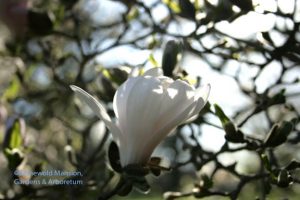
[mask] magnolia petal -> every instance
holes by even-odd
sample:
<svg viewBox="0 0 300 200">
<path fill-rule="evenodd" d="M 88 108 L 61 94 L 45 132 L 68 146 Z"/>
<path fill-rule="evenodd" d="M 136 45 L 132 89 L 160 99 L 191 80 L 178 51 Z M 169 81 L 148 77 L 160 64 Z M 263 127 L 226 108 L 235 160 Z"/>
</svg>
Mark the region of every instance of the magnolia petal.
<svg viewBox="0 0 300 200">
<path fill-rule="evenodd" d="M 161 127 L 152 134 L 151 142 L 147 142 L 144 146 L 143 154 L 149 156 L 151 156 L 152 153 L 155 148 L 163 139 L 164 138 L 174 130 L 178 125 L 182 123 L 186 120 L 188 115 L 190 111 L 195 105 L 195 103 L 192 103 L 192 104 L 185 108 L 185 109 L 183 112 L 174 114 L 172 118 L 170 118 L 168 122 Z"/>
<path fill-rule="evenodd" d="M 87 104 L 90 108 L 106 125 L 110 130 L 112 133 L 115 140 L 119 140 L 120 135 L 120 131 L 118 127 L 113 123 L 110 117 L 107 113 L 106 110 L 102 104 L 98 101 L 91 95 L 82 89 L 74 85 L 71 85 L 70 87 L 75 93 L 79 98 L 79 99 Z"/>
<path fill-rule="evenodd" d="M 193 119 L 198 115 L 201 110 L 205 105 L 207 102 L 211 87 L 210 84 L 208 84 L 204 86 L 196 89 L 195 94 L 195 101 L 197 101 L 197 104 L 195 108 L 191 114 L 190 115 L 190 119 L 187 120 L 189 121 Z"/>
<path fill-rule="evenodd" d="M 206 103 L 209 95 L 210 94 L 211 86 L 212 85 L 208 84 L 206 85 L 196 89 L 195 94 L 195 98 L 197 99 L 202 98 L 205 103 Z"/>
<path fill-rule="evenodd" d="M 160 67 L 156 67 L 154 68 L 149 69 L 142 75 L 147 76 L 158 77 L 163 75 L 163 72 L 161 68 Z"/>
<path fill-rule="evenodd" d="M 128 125 L 126 113 L 127 113 L 127 102 L 133 87 L 135 86 L 137 82 L 141 77 L 131 77 L 120 86 L 115 95 L 113 101 L 113 108 L 117 118 L 117 125 L 119 128 L 121 132 L 122 138 L 122 142 L 119 144 L 120 152 L 126 152 L 126 149 L 128 149 L 128 144 L 130 139 L 126 134 L 126 130 L 128 130 Z M 127 160 L 126 156 L 121 156 L 121 163 L 124 163 L 126 159 Z"/>
<path fill-rule="evenodd" d="M 194 103 L 194 93 L 193 88 L 184 82 L 179 80 L 178 80 L 170 84 L 168 88 L 164 88 L 162 85 L 165 83 L 161 82 L 160 84 L 163 89 L 164 94 L 158 94 L 157 97 L 150 98 L 145 102 L 141 104 L 146 105 L 145 110 L 147 114 L 153 116 L 151 120 L 143 122 L 150 126 L 144 129 L 144 134 L 139 137 L 145 139 L 143 143 L 139 142 L 138 151 L 135 151 L 136 158 L 135 161 L 141 163 L 146 162 L 149 158 L 154 149 L 160 142 L 171 130 L 175 128 L 179 124 L 174 124 L 173 128 L 164 133 L 160 131 L 165 125 L 170 123 L 174 117 L 181 114 L 185 110 L 192 104 Z M 183 121 L 189 115 L 184 115 L 182 119 Z M 140 99 L 140 103 L 144 101 Z"/>
<path fill-rule="evenodd" d="M 168 90 L 166 89 L 171 86 L 169 85 L 171 84 L 175 81 L 174 80 L 168 77 L 162 76 L 158 77 L 157 77 L 161 82 L 161 84 L 164 90 Z"/>
<path fill-rule="evenodd" d="M 174 128 L 166 134 L 160 134 L 156 135 L 154 131 L 151 135 L 151 142 L 148 141 L 148 142 L 143 143 L 142 150 L 136 152 L 137 156 L 137 162 L 142 163 L 146 163 L 149 159 L 154 150 L 159 144 L 167 135 L 176 133 L 176 127 Z"/>
<path fill-rule="evenodd" d="M 139 67 L 135 67 L 131 68 L 131 69 L 129 73 L 129 77 L 137 77 L 139 74 L 139 69 L 140 71 Z"/>
<path fill-rule="evenodd" d="M 193 103 L 187 106 L 182 112 L 174 114 L 171 118 L 169 118 L 168 122 L 163 125 L 160 129 L 156 130 L 156 133 L 154 134 L 159 135 L 164 137 L 166 136 L 175 128 L 179 125 L 186 121 L 188 119 L 190 111 L 193 110 L 196 105 L 196 102 L 193 102 Z"/>
<path fill-rule="evenodd" d="M 194 101 L 193 96 L 193 92 L 194 94 L 193 88 L 183 81 L 177 80 L 175 82 L 171 83 L 167 89 L 164 92 L 162 104 L 163 105 L 157 118 L 159 119 L 161 126 L 166 123 L 169 119 L 171 117 L 176 113 L 180 113 L 189 105 Z"/>
<path fill-rule="evenodd" d="M 187 101 L 181 100 L 179 96 L 177 96 L 173 99 L 180 99 L 180 101 L 178 102 L 174 101 L 170 102 L 170 104 L 173 102 L 177 109 L 175 108 L 164 114 L 164 117 L 160 117 L 160 118 L 163 122 L 161 127 L 160 128 L 156 130 L 155 134 L 157 137 L 153 136 L 153 138 L 157 141 L 153 141 L 153 144 L 158 143 L 173 130 L 179 125 L 183 123 L 188 119 L 191 117 L 193 117 L 194 113 L 198 113 L 205 104 L 205 103 L 202 97 L 203 95 L 205 99 L 207 102 L 207 98 L 210 88 L 209 84 L 206 88 L 205 86 L 202 90 L 197 90 L 192 94 L 194 95 L 192 99 L 194 99 L 192 101 L 186 100 Z M 185 82 L 180 83 L 175 81 L 174 84 L 178 90 L 178 91 L 182 90 L 193 91 L 193 88 L 187 84 L 185 86 Z"/>
<path fill-rule="evenodd" d="M 184 82 L 178 80 L 170 84 L 169 88 L 168 88 L 164 91 L 163 98 L 161 102 L 161 107 L 157 116 L 157 120 L 154 133 L 155 132 L 167 124 L 174 116 L 175 115 L 179 114 L 182 112 L 190 105 L 194 102 L 193 93 L 193 88 Z"/>
<path fill-rule="evenodd" d="M 151 140 L 151 134 L 155 128 L 155 124 L 157 120 L 157 114 L 161 107 L 160 101 L 161 102 L 163 90 L 158 79 L 153 77 L 139 77 L 139 78 L 134 87 L 131 88 L 131 91 L 126 91 L 129 93 L 129 97 L 127 101 L 126 109 L 126 113 L 127 129 L 121 131 L 125 131 L 124 134 L 129 138 L 128 143 L 128 148 L 124 154 L 128 156 L 126 160 L 122 164 L 126 165 L 141 159 L 137 155 L 143 148 L 144 144 Z M 124 123 L 124 120 L 120 118 L 120 124 Z M 144 142 L 140 142 L 140 138 L 144 138 Z"/>
<path fill-rule="evenodd" d="M 152 128 L 154 122 L 157 118 L 157 112 L 160 108 L 160 99 L 163 92 L 162 88 L 158 79 L 151 77 L 141 77 L 136 83 L 134 87 L 129 92 L 129 97 L 126 106 L 127 110 L 127 121 L 130 127 L 129 128 L 131 131 L 128 133 L 135 137 L 134 133 L 139 135 L 144 133 L 138 132 L 148 128 L 146 127 Z"/>
<path fill-rule="evenodd" d="M 120 118 L 125 119 L 125 116 L 121 116 L 126 114 L 126 107 L 128 98 L 132 89 L 132 87 L 134 87 L 136 83 L 139 79 L 141 77 L 132 77 L 127 80 L 119 87 L 114 96 L 113 103 L 114 112 L 115 112 L 117 118 Z"/>
</svg>

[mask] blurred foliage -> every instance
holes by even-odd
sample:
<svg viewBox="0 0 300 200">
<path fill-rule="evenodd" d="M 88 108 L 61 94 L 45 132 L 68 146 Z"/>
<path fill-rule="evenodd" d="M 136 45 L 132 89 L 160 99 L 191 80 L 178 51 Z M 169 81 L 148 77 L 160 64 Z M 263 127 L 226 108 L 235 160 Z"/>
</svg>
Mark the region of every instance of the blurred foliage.
<svg viewBox="0 0 300 200">
<path fill-rule="evenodd" d="M 208 199 L 296 199 L 299 195 L 299 175 L 300 161 L 299 152 L 300 130 L 299 119 L 300 115 L 299 66 L 300 61 L 299 0 L 291 0 L 292 10 L 286 11 L 280 7 L 280 1 L 273 1 L 275 9 L 261 9 L 258 1 L 165 0 L 161 1 L 117 0 L 29 0 L 26 32 L 20 33 L 5 28 L 5 20 L 0 27 L 0 135 L 1 142 L 0 163 L 0 199 L 107 199 L 118 193 L 129 196 L 122 199 L 174 199 L 178 198 L 191 199 L 199 198 Z M 171 151 L 171 172 L 166 172 L 151 168 L 153 175 L 161 175 L 155 179 L 150 175 L 141 178 L 131 174 L 131 182 L 119 180 L 119 175 L 111 169 L 107 162 L 107 146 L 111 139 L 110 134 L 86 106 L 76 99 L 68 86 L 77 85 L 98 97 L 105 103 L 110 114 L 114 116 L 111 104 L 115 91 L 128 78 L 131 68 L 136 67 L 143 71 L 145 67 L 162 67 L 166 76 L 185 79 L 200 86 L 203 77 L 194 76 L 182 65 L 190 54 L 208 65 L 213 72 L 228 77 L 235 81 L 240 93 L 250 101 L 234 111 L 224 105 L 218 103 L 212 106 L 208 103 L 195 120 L 177 129 L 175 134 L 166 139 L 162 146 L 163 150 Z M 262 15 L 270 15 L 274 17 L 274 26 L 267 31 L 259 31 L 246 38 L 240 38 L 224 32 L 217 27 L 220 22 L 233 23 L 253 11 Z M 16 179 L 33 181 L 42 177 L 14 175 L 16 169 L 37 172 L 50 170 L 73 171 L 81 172 L 83 185 L 60 185 L 14 184 Z M 213 129 L 222 130 L 225 138 L 223 146 L 216 151 L 205 148 L 199 141 L 205 125 Z M 265 79 L 265 74 L 275 70 L 274 62 L 279 66 L 279 76 L 268 77 L 270 83 L 264 89 L 259 82 Z M 241 151 L 244 157 L 250 156 L 251 164 L 238 168 L 240 160 L 234 156 Z M 133 185 L 144 192 L 152 191 L 147 195 L 131 190 Z M 239 98 L 228 94 L 217 98 L 222 99 Z M 125 48 L 126 56 L 123 52 L 111 53 L 119 48 Z M 232 159 L 229 165 L 222 157 L 227 155 Z M 147 52 L 145 59 L 135 52 Z M 202 66 L 195 65 L 193 68 L 202 71 Z M 258 123 L 254 120 L 258 116 L 263 116 Z M 68 180 L 79 177 L 59 177 Z M 192 31 L 185 31 L 192 26 Z"/>
</svg>

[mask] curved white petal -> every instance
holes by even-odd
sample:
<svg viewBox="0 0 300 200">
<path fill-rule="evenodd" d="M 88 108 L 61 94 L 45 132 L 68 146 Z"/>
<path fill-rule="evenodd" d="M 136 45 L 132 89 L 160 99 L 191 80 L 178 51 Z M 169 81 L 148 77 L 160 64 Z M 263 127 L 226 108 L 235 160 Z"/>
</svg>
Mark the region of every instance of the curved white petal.
<svg viewBox="0 0 300 200">
<path fill-rule="evenodd" d="M 159 80 L 153 77 L 138 77 L 136 82 L 134 86 L 127 92 L 129 96 L 126 106 L 126 119 L 120 118 L 119 120 L 121 125 L 126 120 L 127 124 L 127 128 L 121 130 L 128 138 L 128 148 L 123 152 L 127 157 L 123 162 L 124 165 L 140 160 L 140 157 L 137 156 L 143 149 L 144 144 L 148 142 L 151 138 L 151 134 L 156 126 L 157 115 L 161 107 L 160 101 L 161 102 L 163 90 Z M 144 140 L 142 143 L 140 140 L 142 137 Z"/>
<path fill-rule="evenodd" d="M 144 106 L 144 112 L 148 114 L 146 120 L 143 120 L 146 118 L 140 118 L 141 123 L 137 124 L 143 126 L 139 129 L 144 129 L 143 133 L 136 133 L 141 135 L 139 138 L 145 138 L 143 143 L 137 141 L 137 148 L 135 149 L 133 154 L 135 155 L 134 159 L 129 161 L 130 162 L 134 161 L 137 162 L 142 163 L 147 161 L 152 153 L 154 149 L 167 134 L 178 125 L 176 120 L 173 124 L 172 119 L 178 116 L 182 116 L 181 120 L 187 119 L 188 113 L 183 116 L 180 114 L 185 110 L 194 103 L 194 92 L 192 87 L 182 81 L 178 80 L 170 84 L 168 88 L 161 87 L 164 83 L 160 82 L 161 89 L 157 95 L 150 94 L 149 98 L 144 102 L 140 99 L 142 106 Z M 167 130 L 163 127 L 171 123 L 167 128 L 171 127 L 171 129 L 165 132 L 161 131 L 162 129 Z M 145 95 L 149 95 L 149 91 L 145 90 Z"/>
<path fill-rule="evenodd" d="M 129 143 L 131 139 L 127 136 L 128 128 L 129 123 L 127 121 L 127 105 L 128 99 L 130 96 L 132 89 L 140 79 L 142 77 L 131 77 L 120 86 L 115 95 L 113 101 L 113 106 L 117 119 L 117 124 L 121 132 L 122 138 L 122 140 L 119 146 L 120 150 L 120 152 L 124 152 L 121 154 L 125 155 L 121 156 L 121 163 L 124 163 L 127 158 L 127 154 L 123 153 L 126 152 L 128 148 Z"/>
<path fill-rule="evenodd" d="M 174 80 L 168 77 L 164 76 L 159 76 L 161 77 L 157 77 L 161 82 L 161 84 L 164 90 L 166 90 L 170 85 L 171 84 L 175 81 Z"/>
<path fill-rule="evenodd" d="M 185 82 L 184 82 L 180 80 L 176 80 L 176 81 L 170 84 L 168 88 L 165 88 L 163 101 L 162 103 L 163 105 L 158 116 L 161 125 L 165 124 L 169 119 L 172 116 L 176 113 L 180 113 L 188 106 L 194 101 L 194 92 L 192 87 Z"/>
<path fill-rule="evenodd" d="M 131 69 L 129 73 L 129 77 L 137 77 L 139 74 L 139 67 L 135 67 L 131 68 Z"/>
<path fill-rule="evenodd" d="M 120 118 L 125 119 L 126 109 L 127 101 L 130 94 L 130 92 L 140 78 L 141 77 L 132 77 L 127 80 L 119 87 L 114 96 L 113 103 L 114 112 L 115 112 L 117 118 Z"/>
<path fill-rule="evenodd" d="M 150 140 L 145 143 L 143 150 L 139 152 L 140 157 L 145 159 L 150 157 L 152 153 L 155 148 L 161 141 L 165 137 L 171 132 L 179 125 L 183 123 L 192 116 L 196 113 L 200 112 L 201 108 L 205 105 L 210 89 L 210 85 L 204 87 L 198 90 L 194 91 L 194 89 L 183 81 L 176 81 L 172 84 L 170 86 L 165 94 L 165 101 L 163 104 L 162 108 L 160 115 L 158 118 L 161 122 L 159 126 L 156 126 L 157 129 L 153 132 Z M 175 95 L 171 92 L 178 91 Z"/>
<path fill-rule="evenodd" d="M 195 105 L 195 103 L 192 103 L 192 104 L 187 107 L 186 107 L 184 111 L 180 113 L 174 113 L 173 117 L 169 118 L 169 121 L 161 127 L 155 131 L 154 131 L 152 135 L 151 142 L 147 142 L 144 146 L 144 150 L 139 153 L 141 153 L 149 158 L 151 155 L 156 146 L 170 133 L 180 124 L 184 122 L 187 118 L 188 115 L 190 111 Z"/>
<path fill-rule="evenodd" d="M 197 101 L 197 104 L 195 108 L 191 113 L 189 119 L 187 121 L 193 120 L 198 115 L 201 110 L 205 105 L 207 102 L 211 87 L 210 84 L 208 84 L 204 86 L 196 89 L 195 94 L 195 101 Z"/>
<path fill-rule="evenodd" d="M 202 98 L 205 103 L 207 102 L 208 97 L 210 93 L 211 88 L 210 84 L 208 84 L 206 85 L 196 89 L 195 94 L 195 98 L 197 99 Z"/>
<path fill-rule="evenodd" d="M 142 75 L 147 76 L 158 77 L 163 75 L 163 72 L 161 68 L 160 67 L 156 67 L 154 68 L 149 69 Z"/>
<path fill-rule="evenodd" d="M 110 117 L 107 113 L 106 110 L 101 103 L 97 101 L 94 97 L 82 89 L 74 85 L 71 85 L 70 87 L 75 93 L 79 98 L 79 99 L 87 104 L 91 109 L 106 125 L 110 130 L 112 133 L 115 140 L 119 140 L 120 136 L 120 131 L 118 127 L 113 123 Z"/>
</svg>

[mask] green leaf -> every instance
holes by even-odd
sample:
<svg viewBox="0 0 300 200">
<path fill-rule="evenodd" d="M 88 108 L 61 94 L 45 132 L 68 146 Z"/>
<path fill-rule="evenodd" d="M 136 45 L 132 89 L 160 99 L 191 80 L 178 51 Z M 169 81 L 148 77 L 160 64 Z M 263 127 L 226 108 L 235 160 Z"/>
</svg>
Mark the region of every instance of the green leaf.
<svg viewBox="0 0 300 200">
<path fill-rule="evenodd" d="M 126 20 L 129 21 L 130 21 L 137 18 L 139 15 L 139 11 L 136 7 L 132 7 L 129 12 L 126 16 Z"/>
<path fill-rule="evenodd" d="M 175 13 L 180 13 L 181 11 L 179 4 L 177 2 L 170 0 L 163 0 L 164 3 Z"/>
<path fill-rule="evenodd" d="M 57 9 L 56 9 L 54 13 L 55 15 L 55 19 L 53 25 L 55 28 L 59 27 L 59 26 L 62 22 L 65 16 L 65 6 L 63 5 L 59 5 Z"/>
<path fill-rule="evenodd" d="M 24 131 L 24 127 L 22 127 L 26 124 L 20 122 L 24 122 L 23 119 L 16 118 L 6 124 L 6 129 L 4 143 L 4 148 L 7 148 L 11 150 L 16 148 L 17 149 L 21 147 L 22 147 L 23 135 L 22 130 Z"/>
<path fill-rule="evenodd" d="M 244 135 L 242 132 L 235 127 L 234 123 L 230 121 L 230 120 L 226 115 L 221 108 L 221 107 L 216 104 L 214 104 L 215 112 L 216 116 L 217 115 L 221 122 L 226 134 L 225 135 L 225 139 L 230 142 L 237 143 L 241 143 L 245 142 Z"/>
<path fill-rule="evenodd" d="M 152 53 L 149 55 L 148 61 L 149 60 L 151 64 L 155 67 L 158 67 L 159 66 L 158 63 L 154 57 Z"/>
<path fill-rule="evenodd" d="M 225 124 L 230 122 L 230 120 L 225 114 L 219 105 L 215 104 L 214 103 L 215 113 L 217 115 L 221 122 L 224 127 L 225 125 Z"/>
<path fill-rule="evenodd" d="M 194 2 L 194 6 L 196 10 L 200 10 L 200 4 L 199 0 L 195 0 Z"/>
<path fill-rule="evenodd" d="M 12 100 L 16 98 L 19 94 L 21 86 L 21 84 L 18 78 L 15 76 L 11 81 L 11 82 L 8 88 L 4 91 L 3 98 L 7 100 Z"/>
<path fill-rule="evenodd" d="M 16 120 L 14 124 L 10 140 L 9 146 L 11 149 L 18 148 L 22 145 L 22 141 L 21 128 L 19 120 Z"/>
<path fill-rule="evenodd" d="M 266 169 L 270 172 L 272 172 L 271 165 L 269 160 L 266 154 L 261 154 L 261 158 L 264 165 Z"/>
</svg>

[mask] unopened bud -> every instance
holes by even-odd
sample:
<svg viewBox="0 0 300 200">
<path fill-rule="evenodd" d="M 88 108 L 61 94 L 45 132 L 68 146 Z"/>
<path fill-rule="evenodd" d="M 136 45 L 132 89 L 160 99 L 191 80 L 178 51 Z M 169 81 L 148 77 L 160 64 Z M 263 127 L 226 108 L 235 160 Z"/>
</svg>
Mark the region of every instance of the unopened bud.
<svg viewBox="0 0 300 200">
<path fill-rule="evenodd" d="M 277 178 L 277 184 L 279 187 L 283 187 L 284 188 L 289 186 L 292 182 L 292 178 L 290 174 L 287 170 L 284 169 L 280 171 Z"/>
<path fill-rule="evenodd" d="M 267 136 L 264 143 L 265 143 L 266 146 L 271 147 L 275 147 L 280 145 L 284 143 L 287 139 L 287 137 L 293 129 L 293 123 L 291 122 L 284 121 L 280 124 L 275 124 L 270 131 Z"/>
<path fill-rule="evenodd" d="M 168 41 L 165 47 L 162 60 L 162 66 L 163 72 L 165 76 L 171 77 L 173 76 L 173 72 L 176 66 L 178 61 L 180 58 L 180 43 L 173 40 L 169 40 L 171 41 Z"/>
<path fill-rule="evenodd" d="M 6 124 L 6 128 L 4 140 L 3 145 L 4 149 L 6 148 L 10 149 L 19 148 L 23 143 L 23 142 L 25 135 L 26 126 L 25 122 L 23 118 L 19 118 L 11 117 L 9 119 L 8 117 Z"/>
<path fill-rule="evenodd" d="M 4 153 L 8 161 L 9 169 L 11 170 L 15 170 L 22 162 L 24 158 L 24 154 L 18 149 L 17 148 L 11 149 L 6 148 L 4 151 Z"/>
<path fill-rule="evenodd" d="M 188 19 L 195 20 L 196 12 L 196 10 L 193 4 L 194 3 L 190 3 L 192 2 L 188 0 L 179 0 L 180 11 L 179 15 L 183 17 Z"/>
<path fill-rule="evenodd" d="M 225 139 L 231 142 L 236 143 L 240 143 L 244 142 L 244 137 L 243 133 L 239 130 L 237 130 L 237 129 L 233 123 L 231 122 L 229 122 L 224 125 L 224 129 L 226 134 L 225 135 Z"/>
</svg>

